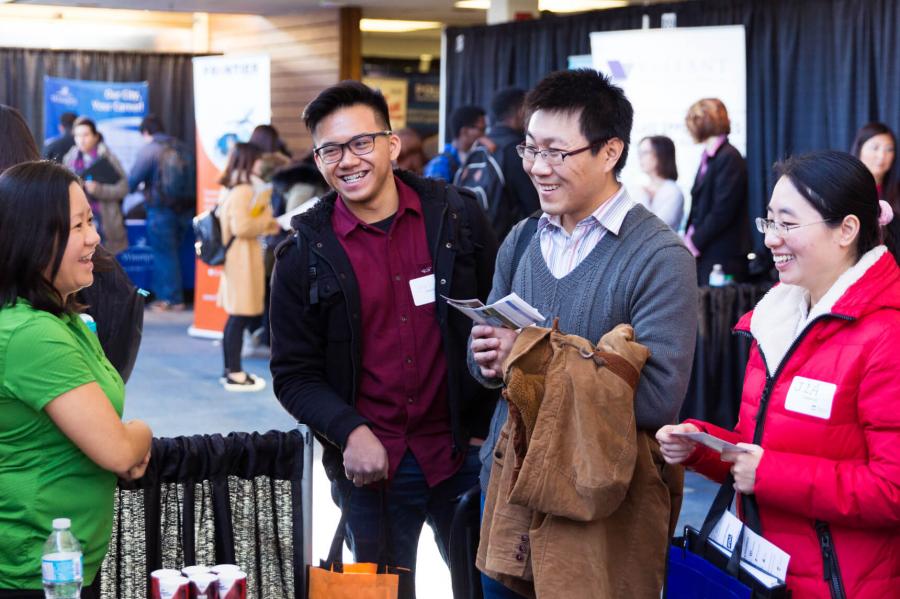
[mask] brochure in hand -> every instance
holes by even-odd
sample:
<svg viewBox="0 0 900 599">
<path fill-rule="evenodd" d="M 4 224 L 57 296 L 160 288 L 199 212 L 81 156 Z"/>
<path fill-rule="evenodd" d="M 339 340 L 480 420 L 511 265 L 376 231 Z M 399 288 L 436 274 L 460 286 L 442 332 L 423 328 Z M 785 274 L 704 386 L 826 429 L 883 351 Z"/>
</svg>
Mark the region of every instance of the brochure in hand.
<svg viewBox="0 0 900 599">
<path fill-rule="evenodd" d="M 748 450 L 707 433 L 701 432 L 674 432 L 673 435 L 687 438 L 719 452 L 727 451 L 731 452 L 740 453 L 748 452 Z"/>
<path fill-rule="evenodd" d="M 542 322 L 546 319 L 539 311 L 523 300 L 514 292 L 487 306 L 477 299 L 455 300 L 442 295 L 449 305 L 461 311 L 477 323 L 492 326 L 509 328 L 515 330 L 530 326 L 538 322 Z"/>
</svg>

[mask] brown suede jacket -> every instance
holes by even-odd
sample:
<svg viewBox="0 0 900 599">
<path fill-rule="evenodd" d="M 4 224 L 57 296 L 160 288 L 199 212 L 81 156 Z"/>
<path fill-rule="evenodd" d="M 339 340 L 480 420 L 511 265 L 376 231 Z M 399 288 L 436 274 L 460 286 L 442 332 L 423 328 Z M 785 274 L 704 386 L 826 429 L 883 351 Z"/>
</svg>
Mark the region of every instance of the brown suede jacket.
<svg viewBox="0 0 900 599">
<path fill-rule="evenodd" d="M 506 392 L 510 414 L 497 442 L 483 518 L 477 565 L 483 572 L 527 597 L 579 599 L 658 598 L 663 584 L 667 546 L 680 509 L 684 470 L 665 465 L 654 437 L 636 429 L 633 400 L 640 373 L 650 353 L 646 347 L 635 342 L 632 327 L 620 324 L 601 339 L 597 347 L 580 337 L 533 326 L 521 332 L 506 363 Z"/>
</svg>

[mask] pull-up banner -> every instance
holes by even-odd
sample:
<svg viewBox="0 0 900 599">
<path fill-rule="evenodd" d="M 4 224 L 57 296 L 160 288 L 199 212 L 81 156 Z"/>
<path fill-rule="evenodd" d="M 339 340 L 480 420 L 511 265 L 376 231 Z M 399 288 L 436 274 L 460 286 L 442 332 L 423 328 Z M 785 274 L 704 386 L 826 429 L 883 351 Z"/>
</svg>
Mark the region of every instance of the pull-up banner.
<svg viewBox="0 0 900 599">
<path fill-rule="evenodd" d="M 247 141 L 256 125 L 271 123 L 270 60 L 268 56 L 212 56 L 193 58 L 195 114 L 196 118 L 197 214 L 216 206 L 222 188 L 217 182 L 226 165 L 229 152 L 234 143 Z M 197 260 L 196 267 L 194 321 L 189 333 L 197 336 L 220 337 L 227 315 L 216 304 L 221 268 L 209 266 Z"/>
<path fill-rule="evenodd" d="M 145 143 L 140 135 L 139 124 L 148 111 L 148 82 L 117 82 L 87 81 L 50 77 L 44 77 L 44 121 L 45 143 L 56 136 L 60 116 L 66 111 L 92 119 L 103 136 L 105 142 L 120 161 L 126 172 L 130 172 L 137 152 Z"/>
<path fill-rule="evenodd" d="M 744 25 L 731 26 L 701 27 L 595 32 L 590 34 L 593 67 L 608 75 L 624 90 L 634 109 L 634 119 L 629 157 L 620 177 L 627 188 L 636 190 L 648 181 L 639 168 L 637 147 L 643 136 L 666 135 L 672 139 L 676 148 L 676 161 L 679 174 L 678 183 L 687 199 L 704 149 L 694 143 L 684 123 L 688 108 L 696 101 L 709 97 L 719 98 L 726 105 L 731 123 L 730 143 L 746 156 L 746 46 Z"/>
</svg>

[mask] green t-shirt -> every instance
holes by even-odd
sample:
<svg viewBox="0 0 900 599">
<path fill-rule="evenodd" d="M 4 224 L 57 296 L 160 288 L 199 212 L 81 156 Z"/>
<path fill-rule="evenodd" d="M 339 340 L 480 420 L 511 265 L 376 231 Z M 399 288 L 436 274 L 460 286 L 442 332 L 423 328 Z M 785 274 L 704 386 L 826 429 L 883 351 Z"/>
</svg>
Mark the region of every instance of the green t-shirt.
<svg viewBox="0 0 900 599">
<path fill-rule="evenodd" d="M 84 553 L 84 585 L 93 581 L 107 550 L 111 532 L 116 475 L 98 466 L 70 441 L 43 410 L 45 406 L 64 393 L 87 383 L 97 382 L 120 417 L 123 411 L 124 382 L 105 356 L 97 338 L 76 315 L 56 316 L 33 308 L 21 298 L 15 306 L 0 308 L 0 589 L 41 589 L 41 548 L 52 529 L 52 519 L 59 517 L 71 518 L 73 534 L 78 538 Z"/>
</svg>

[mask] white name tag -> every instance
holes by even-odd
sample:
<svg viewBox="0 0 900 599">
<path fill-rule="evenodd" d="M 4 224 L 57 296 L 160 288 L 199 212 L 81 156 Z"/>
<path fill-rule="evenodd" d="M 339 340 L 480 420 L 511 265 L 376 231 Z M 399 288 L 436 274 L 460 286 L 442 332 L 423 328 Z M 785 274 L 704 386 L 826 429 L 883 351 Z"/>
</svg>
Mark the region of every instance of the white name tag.
<svg viewBox="0 0 900 599">
<path fill-rule="evenodd" d="M 425 276 L 409 280 L 410 288 L 415 306 L 420 306 L 435 302 L 435 278 L 433 273 Z"/>
<path fill-rule="evenodd" d="M 833 400 L 837 388 L 835 384 L 825 382 L 798 376 L 791 381 L 784 407 L 788 410 L 824 419 L 829 419 L 831 413 Z"/>
</svg>

